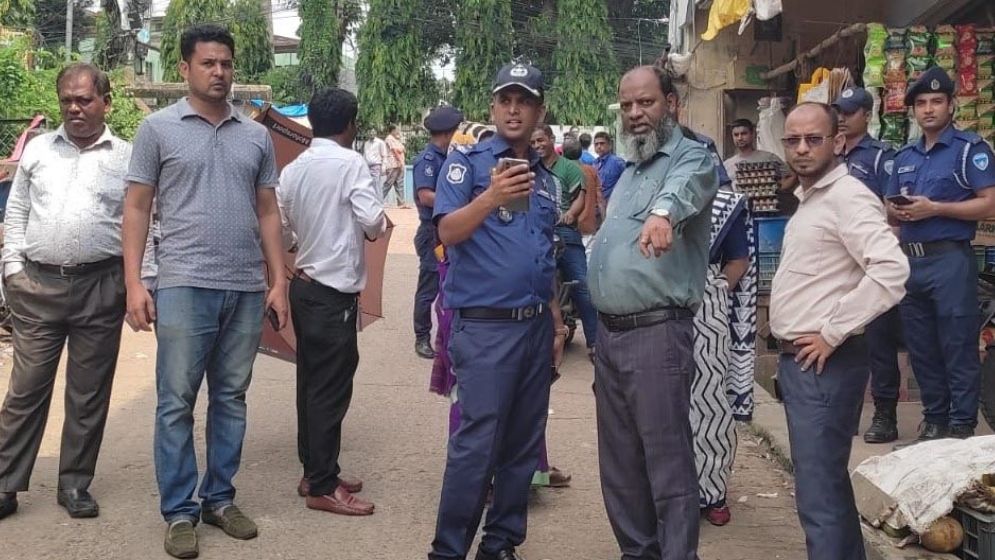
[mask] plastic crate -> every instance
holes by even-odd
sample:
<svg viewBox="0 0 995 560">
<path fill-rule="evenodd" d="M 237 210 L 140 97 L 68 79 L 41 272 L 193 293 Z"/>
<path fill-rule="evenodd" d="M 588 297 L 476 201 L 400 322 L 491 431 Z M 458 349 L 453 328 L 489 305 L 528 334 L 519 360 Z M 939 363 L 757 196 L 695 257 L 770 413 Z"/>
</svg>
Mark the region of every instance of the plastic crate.
<svg viewBox="0 0 995 560">
<path fill-rule="evenodd" d="M 779 254 L 781 250 L 788 217 L 758 217 L 754 219 L 757 243 L 757 253 L 764 254 L 770 253 Z"/>
<path fill-rule="evenodd" d="M 765 293 L 770 291 L 775 273 L 779 264 L 780 256 L 780 252 L 770 253 L 766 253 L 762 252 L 758 254 L 758 290 Z"/>
<path fill-rule="evenodd" d="M 956 505 L 951 514 L 962 526 L 964 530 L 964 542 L 957 556 L 963 560 L 995 560 L 995 515 L 986 514 Z"/>
</svg>

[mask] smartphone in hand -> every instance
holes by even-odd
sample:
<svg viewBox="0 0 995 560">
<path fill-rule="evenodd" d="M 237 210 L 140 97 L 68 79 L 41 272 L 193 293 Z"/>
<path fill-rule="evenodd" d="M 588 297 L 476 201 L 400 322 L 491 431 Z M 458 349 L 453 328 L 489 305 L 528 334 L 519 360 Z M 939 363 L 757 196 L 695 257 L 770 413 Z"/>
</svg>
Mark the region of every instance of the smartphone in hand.
<svg viewBox="0 0 995 560">
<path fill-rule="evenodd" d="M 530 162 L 527 160 L 512 158 L 500 158 L 495 169 L 496 174 L 502 173 L 512 167 L 523 165 L 529 166 Z M 530 197 L 526 197 L 512 201 L 504 209 L 513 212 L 520 212 L 524 213 L 529 211 L 530 205 L 529 201 Z"/>
<path fill-rule="evenodd" d="M 903 206 L 912 204 L 914 201 L 903 195 L 899 194 L 900 195 L 895 195 L 886 197 L 886 200 L 898 206 Z"/>
<path fill-rule="evenodd" d="M 279 319 L 276 311 L 272 308 L 267 308 L 266 313 L 267 318 L 269 321 L 271 326 L 274 330 L 279 331 L 280 329 Z"/>
</svg>

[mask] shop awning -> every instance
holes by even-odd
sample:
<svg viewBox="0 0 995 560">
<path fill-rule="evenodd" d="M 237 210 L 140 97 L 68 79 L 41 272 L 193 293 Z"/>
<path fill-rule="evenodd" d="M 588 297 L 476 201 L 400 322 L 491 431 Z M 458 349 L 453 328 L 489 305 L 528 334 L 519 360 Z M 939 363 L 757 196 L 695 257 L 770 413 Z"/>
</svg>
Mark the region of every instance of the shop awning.
<svg viewBox="0 0 995 560">
<path fill-rule="evenodd" d="M 993 9 L 991 0 L 888 0 L 885 25 L 893 27 L 903 27 L 911 25 L 936 25 L 946 23 L 954 24 L 965 22 L 976 22 L 986 15 L 990 17 L 995 17 L 995 9 Z"/>
</svg>

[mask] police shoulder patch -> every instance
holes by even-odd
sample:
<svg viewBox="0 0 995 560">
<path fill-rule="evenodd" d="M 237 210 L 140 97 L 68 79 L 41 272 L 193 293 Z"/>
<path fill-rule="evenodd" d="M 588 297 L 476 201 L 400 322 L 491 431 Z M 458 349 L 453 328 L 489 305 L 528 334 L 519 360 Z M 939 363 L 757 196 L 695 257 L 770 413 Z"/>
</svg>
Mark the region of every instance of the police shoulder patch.
<svg viewBox="0 0 995 560">
<path fill-rule="evenodd" d="M 990 159 L 988 154 L 984 152 L 976 154 L 972 157 L 972 163 L 978 170 L 982 171 L 986 171 L 990 164 Z"/>
<path fill-rule="evenodd" d="M 460 163 L 453 162 L 448 166 L 446 177 L 450 183 L 458 184 L 464 182 L 468 170 L 466 166 Z"/>
<path fill-rule="evenodd" d="M 894 161 L 892 160 L 887 160 L 884 164 L 883 168 L 885 172 L 889 175 L 893 174 L 894 165 Z"/>
<path fill-rule="evenodd" d="M 430 177 L 434 176 L 434 169 L 431 165 L 427 165 L 425 168 L 425 172 L 424 170 L 425 175 Z"/>
</svg>

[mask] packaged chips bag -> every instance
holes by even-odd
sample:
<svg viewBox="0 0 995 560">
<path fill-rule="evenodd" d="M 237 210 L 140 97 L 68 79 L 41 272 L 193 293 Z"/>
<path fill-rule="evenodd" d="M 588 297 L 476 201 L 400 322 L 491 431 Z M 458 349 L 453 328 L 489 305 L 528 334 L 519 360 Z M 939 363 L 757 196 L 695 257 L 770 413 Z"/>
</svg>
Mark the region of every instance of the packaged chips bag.
<svg viewBox="0 0 995 560">
<path fill-rule="evenodd" d="M 867 33 L 868 35 L 864 50 L 865 60 L 865 67 L 863 77 L 865 87 L 880 87 L 884 85 L 885 48 L 885 43 L 888 37 L 888 33 L 883 25 L 872 23 L 867 25 Z"/>
<path fill-rule="evenodd" d="M 978 41 L 976 31 L 976 26 L 973 24 L 966 24 L 955 26 L 957 34 L 956 45 L 958 51 L 963 52 L 969 51 L 972 52 L 976 51 L 978 45 Z"/>
<path fill-rule="evenodd" d="M 978 119 L 978 115 L 977 111 L 978 105 L 978 97 L 970 95 L 958 95 L 956 98 L 956 107 L 955 120 L 965 121 Z"/>
<path fill-rule="evenodd" d="M 885 83 L 905 83 L 907 79 L 906 68 L 906 58 L 904 49 L 892 49 L 886 51 L 886 62 L 884 72 L 884 79 Z"/>
<path fill-rule="evenodd" d="M 995 54 L 995 29 L 989 28 L 980 28 L 976 30 L 976 35 L 978 43 L 976 50 L 977 55 Z"/>
<path fill-rule="evenodd" d="M 889 83 L 885 85 L 882 100 L 882 112 L 887 115 L 890 114 L 904 114 L 906 110 L 905 103 L 906 83 Z"/>
<path fill-rule="evenodd" d="M 905 144 L 906 134 L 907 117 L 904 112 L 900 114 L 886 114 L 882 116 L 881 121 L 882 128 L 881 131 L 881 140 L 888 142 L 895 146 L 900 146 Z"/>
<path fill-rule="evenodd" d="M 907 56 L 918 58 L 929 58 L 930 54 L 930 46 L 932 42 L 932 35 L 926 27 L 922 26 L 913 26 L 908 29 L 906 36 L 906 40 Z"/>
</svg>

